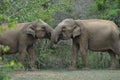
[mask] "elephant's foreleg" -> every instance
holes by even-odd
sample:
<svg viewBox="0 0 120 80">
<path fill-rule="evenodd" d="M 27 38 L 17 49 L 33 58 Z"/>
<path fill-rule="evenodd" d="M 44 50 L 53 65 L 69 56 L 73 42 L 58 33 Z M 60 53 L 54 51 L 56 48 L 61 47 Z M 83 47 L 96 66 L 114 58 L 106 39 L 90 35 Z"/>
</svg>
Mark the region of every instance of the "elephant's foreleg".
<svg viewBox="0 0 120 80">
<path fill-rule="evenodd" d="M 111 64 L 110 69 L 116 69 L 115 58 L 116 60 L 116 54 L 111 51 L 108 51 L 110 55 L 111 59 Z"/>
<path fill-rule="evenodd" d="M 88 69 L 88 59 L 87 55 L 88 45 L 87 40 L 81 40 L 80 45 L 81 57 L 82 57 L 83 65 L 83 69 L 86 70 Z"/>
<path fill-rule="evenodd" d="M 21 63 L 25 64 L 25 58 L 27 51 L 27 47 L 25 42 L 23 38 L 20 38 L 19 46 L 18 47 L 18 51 L 20 55 L 19 58 L 20 62 L 23 62 Z"/>
<path fill-rule="evenodd" d="M 82 49 L 81 50 L 81 55 L 83 63 L 83 68 L 84 70 L 88 69 L 88 58 L 86 52 L 86 50 Z"/>
<path fill-rule="evenodd" d="M 24 63 L 25 57 L 26 52 L 27 54 L 26 48 L 23 48 L 19 50 L 19 55 L 20 53 L 19 60 L 19 61 L 23 63 L 24 65 L 25 61 Z"/>
<path fill-rule="evenodd" d="M 36 70 L 36 67 L 35 62 L 36 58 L 35 51 L 33 47 L 32 47 L 28 49 L 28 51 L 30 58 L 30 64 L 31 70 Z"/>
<path fill-rule="evenodd" d="M 70 68 L 71 70 L 75 70 L 77 66 L 76 67 L 77 56 L 78 52 L 78 48 L 79 46 L 73 42 L 72 49 L 72 63 Z"/>
</svg>

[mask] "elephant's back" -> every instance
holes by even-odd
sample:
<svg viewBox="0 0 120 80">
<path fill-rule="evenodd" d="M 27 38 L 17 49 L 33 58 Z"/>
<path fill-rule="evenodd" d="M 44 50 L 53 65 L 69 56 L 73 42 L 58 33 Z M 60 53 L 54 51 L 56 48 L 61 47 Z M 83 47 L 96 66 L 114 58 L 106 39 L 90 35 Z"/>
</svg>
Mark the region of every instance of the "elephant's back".
<svg viewBox="0 0 120 80">
<path fill-rule="evenodd" d="M 110 33 L 114 36 L 117 36 L 115 35 L 119 36 L 119 29 L 117 25 L 112 21 L 106 20 L 95 19 L 91 19 L 89 20 L 83 20 L 83 24 L 85 25 L 86 29 L 90 30 L 88 31 L 92 31 L 101 32 L 102 34 L 105 33 Z"/>
<path fill-rule="evenodd" d="M 10 29 L 8 23 L 4 23 L 1 25 L 0 26 L 1 28 L 6 30 L 6 31 L 10 30 L 14 30 L 18 29 L 19 30 L 23 28 L 23 27 L 29 23 L 31 22 L 27 22 L 25 23 L 17 23 L 12 26 L 11 25 Z"/>
<path fill-rule="evenodd" d="M 119 30 L 117 26 L 114 22 L 106 20 L 93 19 L 91 20 L 86 20 L 80 21 L 83 23 L 84 27 L 87 31 L 88 32 L 89 44 L 89 49 L 94 50 L 105 50 L 110 48 L 112 44 L 113 46 L 114 43 L 112 42 L 117 42 L 119 39 Z"/>
<path fill-rule="evenodd" d="M 18 41 L 18 36 L 19 36 L 17 31 L 10 30 L 4 33 L 0 36 L 0 43 L 1 45 L 5 45 L 6 47 L 6 45 L 10 47 L 10 52 L 16 52 L 17 51 Z"/>
<path fill-rule="evenodd" d="M 0 36 L 0 40 L 2 44 L 6 44 L 4 43 L 8 44 L 11 43 L 11 44 L 16 42 L 17 40 L 17 38 L 18 34 L 17 36 L 18 32 L 12 30 L 8 30 L 10 31 L 5 32 Z"/>
<path fill-rule="evenodd" d="M 14 26 L 16 27 L 11 28 L 6 31 L 2 33 L 1 32 L 0 39 L 0 43 L 2 44 L 6 44 L 4 43 L 9 44 L 11 43 L 12 44 L 17 44 L 18 38 L 20 36 L 19 33 L 23 30 L 21 29 L 25 28 L 25 25 L 29 24 L 27 23 L 19 23 Z"/>
<path fill-rule="evenodd" d="M 107 20 L 95 19 L 91 19 L 87 20 L 76 20 L 79 22 L 82 24 L 83 24 L 84 28 L 85 28 L 90 31 L 94 31 L 92 32 L 97 31 L 103 31 L 101 32 L 107 31 L 111 31 L 115 33 L 119 33 L 119 30 L 117 25 L 112 21 Z"/>
<path fill-rule="evenodd" d="M 28 23 L 19 23 L 15 26 L 17 26 L 16 29 L 19 30 L 20 30 L 26 27 L 26 25 L 27 25 L 31 22 L 26 22 Z"/>
<path fill-rule="evenodd" d="M 86 20 L 75 20 L 82 23 L 85 25 L 89 26 L 93 26 L 97 27 L 98 26 L 105 27 L 110 26 L 117 27 L 118 28 L 116 24 L 112 21 L 99 19 L 90 19 Z"/>
</svg>

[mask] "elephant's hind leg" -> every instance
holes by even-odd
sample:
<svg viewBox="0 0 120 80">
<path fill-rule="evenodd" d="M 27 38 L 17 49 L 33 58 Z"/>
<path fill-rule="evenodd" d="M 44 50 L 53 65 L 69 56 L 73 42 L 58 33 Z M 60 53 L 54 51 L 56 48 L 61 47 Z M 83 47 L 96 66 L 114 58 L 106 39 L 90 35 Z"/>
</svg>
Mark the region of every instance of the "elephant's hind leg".
<svg viewBox="0 0 120 80">
<path fill-rule="evenodd" d="M 112 51 L 116 54 L 120 56 L 120 41 L 116 42 L 112 47 Z"/>
<path fill-rule="evenodd" d="M 112 51 L 108 51 L 110 55 L 111 59 L 111 64 L 110 69 L 114 70 L 115 68 L 116 70 L 116 62 L 115 64 L 116 54 Z"/>
<path fill-rule="evenodd" d="M 30 66 L 32 71 L 33 71 L 37 70 L 37 66 L 35 64 L 36 58 L 35 51 L 33 47 L 30 47 L 28 50 L 29 55 L 30 59 Z"/>
</svg>

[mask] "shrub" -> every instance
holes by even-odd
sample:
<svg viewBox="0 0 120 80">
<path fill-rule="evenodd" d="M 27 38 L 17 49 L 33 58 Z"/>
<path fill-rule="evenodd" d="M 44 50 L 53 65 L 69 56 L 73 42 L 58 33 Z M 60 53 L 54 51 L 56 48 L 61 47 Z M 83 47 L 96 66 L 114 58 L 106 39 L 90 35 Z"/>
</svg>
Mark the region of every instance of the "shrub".
<svg viewBox="0 0 120 80">
<path fill-rule="evenodd" d="M 90 9 L 89 12 L 90 10 L 90 15 L 96 15 L 96 19 L 97 18 L 105 19 L 113 21 L 119 26 L 120 26 L 120 0 L 113 0 L 115 1 L 111 0 L 95 0 L 95 1 L 93 5 Z"/>
</svg>

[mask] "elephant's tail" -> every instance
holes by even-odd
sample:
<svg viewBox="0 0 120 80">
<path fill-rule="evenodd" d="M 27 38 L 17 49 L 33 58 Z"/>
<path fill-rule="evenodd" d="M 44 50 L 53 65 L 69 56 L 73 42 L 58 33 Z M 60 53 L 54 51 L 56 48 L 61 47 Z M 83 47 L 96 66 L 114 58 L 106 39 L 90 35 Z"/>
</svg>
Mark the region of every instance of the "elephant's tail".
<svg viewBox="0 0 120 80">
<path fill-rule="evenodd" d="M 120 38 L 120 31 L 119 33 L 119 40 Z"/>
<path fill-rule="evenodd" d="M 0 41 L 0 46 L 2 43 L 0 39 Z"/>
<path fill-rule="evenodd" d="M 1 39 L 0 40 L 0 44 L 2 44 Z"/>
<path fill-rule="evenodd" d="M 116 56 L 116 57 L 118 61 L 119 65 L 120 65 L 120 54 L 119 54 L 117 55 Z"/>
<path fill-rule="evenodd" d="M 118 35 L 119 37 L 119 41 L 120 39 L 120 30 Z"/>
</svg>

